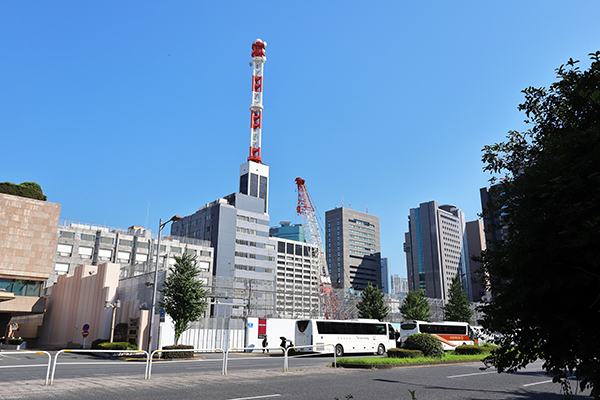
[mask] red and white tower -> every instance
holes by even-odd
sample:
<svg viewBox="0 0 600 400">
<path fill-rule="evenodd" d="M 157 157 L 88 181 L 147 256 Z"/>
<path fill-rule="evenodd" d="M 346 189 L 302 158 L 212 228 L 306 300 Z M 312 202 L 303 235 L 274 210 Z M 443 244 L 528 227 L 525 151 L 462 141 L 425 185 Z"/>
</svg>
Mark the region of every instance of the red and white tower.
<svg viewBox="0 0 600 400">
<path fill-rule="evenodd" d="M 250 196 L 259 198 L 264 200 L 264 212 L 268 214 L 269 167 L 262 163 L 261 152 L 261 142 L 262 114 L 263 106 L 262 102 L 263 84 L 263 70 L 266 59 L 265 54 L 266 43 L 260 39 L 256 39 L 252 44 L 252 60 L 249 65 L 253 67 L 252 86 L 252 102 L 250 106 L 251 116 L 251 134 L 250 153 L 246 162 L 240 166 L 240 193 Z"/>
<path fill-rule="evenodd" d="M 252 102 L 250 106 L 251 116 L 251 133 L 250 154 L 247 161 L 253 161 L 258 163 L 262 163 L 261 154 L 261 142 L 262 114 L 263 106 L 262 102 L 263 86 L 263 78 L 264 64 L 266 60 L 265 51 L 267 43 L 257 38 L 252 44 L 252 60 L 249 65 L 253 67 L 252 86 Z"/>
</svg>

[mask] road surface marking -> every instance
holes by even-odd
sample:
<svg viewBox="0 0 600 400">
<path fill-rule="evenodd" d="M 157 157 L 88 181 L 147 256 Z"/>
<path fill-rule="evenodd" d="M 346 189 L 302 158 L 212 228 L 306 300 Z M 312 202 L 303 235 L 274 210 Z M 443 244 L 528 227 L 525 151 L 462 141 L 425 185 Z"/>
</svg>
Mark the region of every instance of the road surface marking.
<svg viewBox="0 0 600 400">
<path fill-rule="evenodd" d="M 49 365 L 47 364 L 34 364 L 30 365 L 16 365 L 0 366 L 0 369 L 7 368 L 18 368 L 37 367 L 46 367 Z"/>
<path fill-rule="evenodd" d="M 544 381 L 533 383 L 523 385 L 524 387 L 536 385 L 550 383 L 554 382 L 551 380 L 546 380 L 548 381 Z"/>
<path fill-rule="evenodd" d="M 259 399 L 276 397 L 280 397 L 282 395 L 280 394 L 274 394 L 272 395 L 268 395 L 249 397 L 239 398 L 231 399 L 228 400 L 244 400 Z"/>
<path fill-rule="evenodd" d="M 486 372 L 483 372 L 466 374 L 450 376 L 447 376 L 447 378 L 454 378 L 461 377 L 474 376 L 486 374 L 496 373 L 496 371 L 490 371 Z"/>
</svg>

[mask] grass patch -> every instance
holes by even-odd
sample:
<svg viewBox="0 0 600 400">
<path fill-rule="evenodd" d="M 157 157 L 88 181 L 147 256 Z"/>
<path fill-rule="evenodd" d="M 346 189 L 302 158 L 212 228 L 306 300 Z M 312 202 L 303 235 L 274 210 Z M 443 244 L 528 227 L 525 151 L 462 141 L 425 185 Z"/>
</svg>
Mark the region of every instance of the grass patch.
<svg viewBox="0 0 600 400">
<path fill-rule="evenodd" d="M 447 352 L 443 359 L 429 357 L 409 358 L 399 358 L 377 357 L 355 358 L 342 358 L 336 359 L 337 363 L 360 364 L 375 364 L 379 365 L 396 364 L 405 364 L 429 362 L 477 360 L 482 360 L 488 354 L 468 355 L 457 355 L 452 352 Z"/>
</svg>

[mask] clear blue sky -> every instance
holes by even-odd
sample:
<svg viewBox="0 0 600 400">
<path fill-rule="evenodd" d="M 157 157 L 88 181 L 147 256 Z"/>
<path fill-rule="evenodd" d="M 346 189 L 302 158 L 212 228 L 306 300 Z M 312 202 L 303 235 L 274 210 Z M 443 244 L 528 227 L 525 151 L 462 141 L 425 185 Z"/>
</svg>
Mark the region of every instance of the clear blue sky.
<svg viewBox="0 0 600 400">
<path fill-rule="evenodd" d="M 402 250 L 409 209 L 431 200 L 458 205 L 472 221 L 480 211 L 479 188 L 486 186 L 489 175 L 482 172 L 481 149 L 487 144 L 502 141 L 509 129 L 522 129 L 525 116 L 517 111 L 524 87 L 547 86 L 556 79 L 555 69 L 571 57 L 589 65 L 587 54 L 600 49 L 600 1 L 301 1 L 221 2 L 181 1 L 3 1 L 0 6 L 0 181 L 38 181 L 50 201 L 62 204 L 61 217 L 122 227 L 141 225 L 156 231 L 159 218 L 190 214 L 203 204 L 237 191 L 239 165 L 246 161 L 250 144 L 251 44 L 257 37 L 267 41 L 265 73 L 262 155 L 270 170 L 270 225 L 286 220 L 298 223 L 294 178 L 303 177 L 320 214 L 342 204 L 380 217 L 382 255 L 391 259 L 392 272 L 406 277 L 405 255 Z"/>
</svg>

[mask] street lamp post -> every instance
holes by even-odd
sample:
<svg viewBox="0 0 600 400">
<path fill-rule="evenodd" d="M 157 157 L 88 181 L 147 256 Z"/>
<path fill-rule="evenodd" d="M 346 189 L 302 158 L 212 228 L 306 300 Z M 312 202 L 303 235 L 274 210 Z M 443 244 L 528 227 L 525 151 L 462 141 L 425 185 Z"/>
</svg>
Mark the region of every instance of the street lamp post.
<svg viewBox="0 0 600 400">
<path fill-rule="evenodd" d="M 112 344 L 114 337 L 115 320 L 116 312 L 116 308 L 120 308 L 121 304 L 120 300 L 116 300 L 114 304 L 109 301 L 105 301 L 105 308 L 107 308 L 111 307 L 112 309 L 111 329 L 110 334 L 110 341 Z"/>
<path fill-rule="evenodd" d="M 155 267 L 154 276 L 153 291 L 151 311 L 149 318 L 148 350 L 148 354 L 152 351 L 153 329 L 153 322 L 155 313 L 156 305 L 157 288 L 160 253 L 161 231 L 168 223 L 177 221 L 181 219 L 181 217 L 176 215 L 169 220 L 163 223 L 162 217 L 159 221 L 158 237 Z"/>
</svg>

